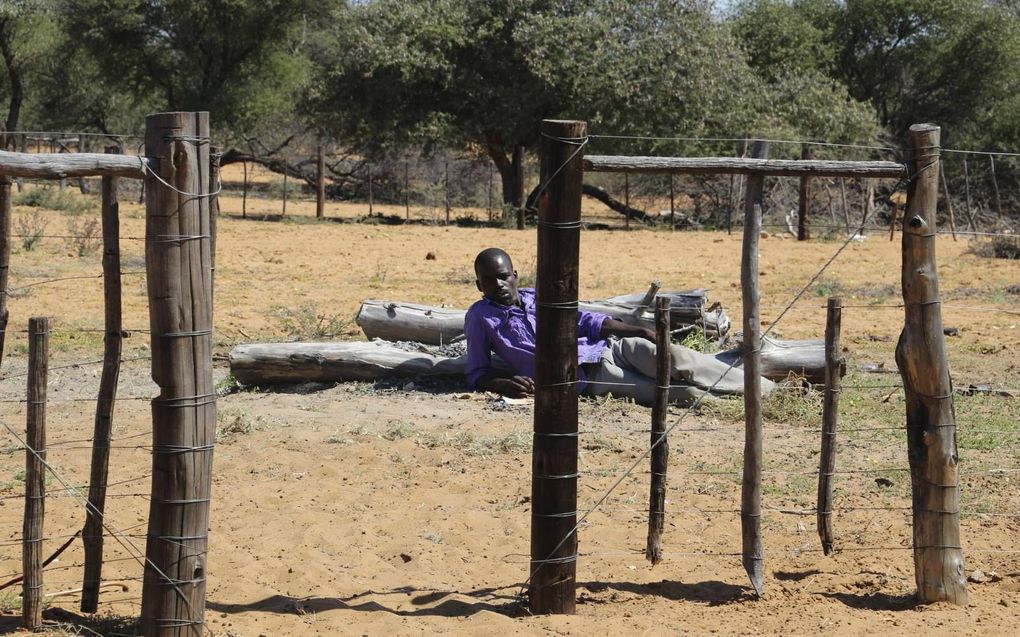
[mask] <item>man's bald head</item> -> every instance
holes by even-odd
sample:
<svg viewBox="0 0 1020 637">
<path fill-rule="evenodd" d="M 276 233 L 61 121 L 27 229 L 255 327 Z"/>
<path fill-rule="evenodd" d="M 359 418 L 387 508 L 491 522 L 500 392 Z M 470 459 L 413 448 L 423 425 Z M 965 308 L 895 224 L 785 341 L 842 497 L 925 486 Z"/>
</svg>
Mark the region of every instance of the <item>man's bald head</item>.
<svg viewBox="0 0 1020 637">
<path fill-rule="evenodd" d="M 488 300 L 505 306 L 516 305 L 519 300 L 517 285 L 517 274 L 513 267 L 511 258 L 504 250 L 497 248 L 487 248 L 477 255 L 474 264 L 476 279 L 476 286 Z"/>
</svg>

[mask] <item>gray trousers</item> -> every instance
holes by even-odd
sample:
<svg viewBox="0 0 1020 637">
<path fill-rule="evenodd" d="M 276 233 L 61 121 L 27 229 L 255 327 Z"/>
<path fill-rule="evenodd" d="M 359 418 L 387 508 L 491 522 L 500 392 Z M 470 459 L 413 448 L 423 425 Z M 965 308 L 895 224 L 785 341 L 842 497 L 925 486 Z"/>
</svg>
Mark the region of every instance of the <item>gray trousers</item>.
<svg viewBox="0 0 1020 637">
<path fill-rule="evenodd" d="M 653 404 L 656 388 L 656 345 L 641 337 L 610 339 L 599 363 L 585 365 L 587 384 L 582 394 L 586 396 L 611 395 L 622 398 L 629 398 L 640 404 L 648 406 Z M 706 400 L 714 396 L 742 394 L 744 389 L 743 371 L 718 360 L 713 356 L 674 344 L 671 348 L 671 375 L 669 397 L 671 403 L 690 404 L 707 392 Z M 763 396 L 775 388 L 772 380 L 761 378 Z"/>
</svg>

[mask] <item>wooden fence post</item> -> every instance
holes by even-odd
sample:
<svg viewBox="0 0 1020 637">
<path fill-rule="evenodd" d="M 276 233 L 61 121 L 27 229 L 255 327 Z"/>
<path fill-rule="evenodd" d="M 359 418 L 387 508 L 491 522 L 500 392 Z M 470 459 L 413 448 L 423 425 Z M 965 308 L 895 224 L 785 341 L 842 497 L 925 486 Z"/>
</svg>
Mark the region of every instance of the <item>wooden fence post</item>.
<svg viewBox="0 0 1020 637">
<path fill-rule="evenodd" d="M 896 348 L 896 359 L 905 391 L 908 455 L 911 473 L 913 509 L 913 551 L 918 600 L 922 602 L 948 601 L 957 604 L 968 603 L 959 524 L 958 462 L 952 388 L 944 342 L 935 254 L 936 210 L 938 192 L 940 128 L 929 124 L 916 124 L 910 127 L 911 179 L 908 186 L 908 207 L 902 230 L 902 284 L 905 312 L 905 323 Z"/>
<path fill-rule="evenodd" d="M 404 188 L 405 210 L 405 218 L 408 222 L 410 220 L 409 201 L 409 169 L 408 162 L 404 161 Z"/>
<path fill-rule="evenodd" d="M 847 236 L 849 237 L 851 233 L 851 227 L 850 216 L 846 192 L 845 179 L 840 177 L 839 181 L 842 209 L 845 225 Z"/>
<path fill-rule="evenodd" d="M 836 443 L 836 431 L 838 423 L 842 357 L 840 347 L 841 313 L 842 307 L 840 298 L 830 297 L 827 303 L 827 309 L 825 335 L 825 392 L 823 400 L 821 451 L 820 455 L 816 513 L 817 528 L 824 554 L 828 555 L 832 552 L 833 544 L 832 515 L 832 477 L 835 469 Z"/>
<path fill-rule="evenodd" d="M 97 610 L 101 579 L 104 541 L 103 527 L 110 444 L 122 349 L 121 266 L 119 244 L 119 205 L 117 197 L 118 177 L 104 176 L 101 181 L 101 216 L 103 239 L 104 320 L 105 324 L 103 364 L 96 408 L 86 521 L 82 532 L 84 551 L 84 572 L 80 607 L 82 612 L 93 613 Z M 104 150 L 108 154 L 119 154 L 118 146 L 109 146 Z"/>
<path fill-rule="evenodd" d="M 629 173 L 624 173 L 624 177 L 625 181 L 624 186 L 624 192 L 625 206 L 628 212 L 625 215 L 625 229 L 630 231 L 630 200 L 629 177 Z"/>
<path fill-rule="evenodd" d="M 28 154 L 28 137 L 26 133 L 21 133 L 20 138 L 20 152 Z M 24 188 L 24 178 L 20 177 L 17 180 L 18 193 L 22 192 Z"/>
<path fill-rule="evenodd" d="M 369 216 L 372 216 L 374 212 L 374 204 L 373 181 L 372 165 L 369 162 L 368 167 L 368 194 L 369 212 Z"/>
<path fill-rule="evenodd" d="M 968 162 L 965 156 L 963 160 L 965 183 L 966 207 L 969 227 L 972 232 L 976 230 L 976 225 L 974 217 L 969 180 L 969 175 Z"/>
<path fill-rule="evenodd" d="M 215 286 L 215 270 L 217 246 L 218 219 L 220 215 L 219 195 L 222 189 L 220 174 L 220 164 L 222 156 L 221 148 L 210 146 L 209 165 L 209 214 L 210 236 L 210 269 L 213 286 Z"/>
<path fill-rule="evenodd" d="M 488 221 L 491 223 L 493 220 L 492 195 L 493 185 L 493 168 L 490 162 L 488 172 L 487 206 Z"/>
<path fill-rule="evenodd" d="M 155 637 L 202 635 L 203 630 L 212 455 L 216 419 L 215 392 L 212 376 L 212 295 L 209 163 L 209 113 L 170 112 L 147 117 L 145 147 L 151 163 L 146 202 L 146 254 L 153 379 L 160 388 L 160 395 L 152 401 L 153 431 L 153 470 L 139 634 Z"/>
<path fill-rule="evenodd" d="M 50 326 L 49 318 L 34 317 L 29 320 L 28 334 L 29 340 L 29 368 L 27 390 L 27 408 L 25 496 L 25 512 L 23 524 L 23 577 L 22 619 L 24 627 L 32 631 L 41 627 L 43 575 L 42 568 L 42 556 L 44 536 L 46 434 L 46 414 L 48 359 L 48 349 Z"/>
<path fill-rule="evenodd" d="M 282 192 L 282 200 L 281 217 L 286 216 L 286 212 L 288 199 L 288 188 L 289 166 L 286 159 L 284 159 L 283 183 Z"/>
<path fill-rule="evenodd" d="M 811 194 L 809 181 L 810 177 L 804 176 L 799 179 L 798 218 L 797 241 L 804 241 L 808 239 L 810 235 L 807 225 L 811 202 Z M 806 145 L 801 148 L 801 160 L 810 160 L 814 158 L 813 148 Z"/>
<path fill-rule="evenodd" d="M 656 298 L 655 316 L 657 359 L 656 372 L 657 384 L 651 419 L 650 489 L 648 534 L 645 554 L 646 558 L 654 565 L 661 561 L 662 553 L 661 539 L 665 520 L 665 502 L 669 449 L 665 424 L 668 406 L 671 377 L 670 326 L 670 299 L 666 295 Z"/>
<path fill-rule="evenodd" d="M 760 174 L 749 174 L 747 180 L 744 209 L 744 226 L 741 271 L 744 340 L 742 353 L 744 378 L 745 435 L 741 506 L 742 563 L 758 596 L 762 595 L 764 569 L 761 535 L 761 492 L 763 437 L 762 425 L 760 345 L 761 341 L 759 273 L 758 262 L 759 243 L 763 206 L 764 177 Z M 752 150 L 752 157 L 760 159 L 767 157 L 768 147 L 766 142 L 756 141 Z"/>
<path fill-rule="evenodd" d="M 242 218 L 246 218 L 246 209 L 248 190 L 249 186 L 247 161 L 242 161 L 243 175 L 242 204 Z M 317 216 L 321 217 L 318 213 L 318 207 L 317 210 Z"/>
<path fill-rule="evenodd" d="M 537 289 L 536 384 L 532 478 L 532 507 L 530 609 L 533 614 L 573 614 L 575 610 L 577 540 L 576 536 L 578 420 L 577 363 L 577 314 L 581 192 L 583 177 L 583 154 L 572 141 L 586 136 L 586 122 L 545 120 L 542 124 L 543 148 L 541 160 L 541 179 L 546 188 L 540 203 L 537 248 L 538 285 Z"/>
<path fill-rule="evenodd" d="M 88 136 L 85 134 L 79 134 L 78 153 L 88 153 Z M 79 179 L 79 189 L 82 194 L 89 194 L 90 190 L 89 185 L 85 177 L 81 176 Z"/>
<path fill-rule="evenodd" d="M 6 331 L 9 322 L 8 293 L 9 271 L 11 245 L 12 210 L 11 187 L 11 180 L 5 176 L 0 176 L 0 364 L 3 360 Z"/>
<path fill-rule="evenodd" d="M 317 147 L 317 172 L 316 181 L 317 185 L 316 192 L 316 218 L 320 219 L 324 218 L 325 191 L 325 159 L 324 148 L 320 143 Z"/>
<path fill-rule="evenodd" d="M 674 174 L 670 172 L 669 178 L 670 224 L 670 230 L 674 232 L 676 228 L 675 219 L 675 197 Z M 732 184 L 733 176 L 731 173 L 731 191 L 732 189 Z M 732 195 L 731 197 L 731 203 L 732 201 Z"/>
<path fill-rule="evenodd" d="M 945 197 L 951 232 L 953 241 L 957 241 L 955 219 L 951 198 L 945 171 L 940 164 L 940 174 Z"/>
</svg>

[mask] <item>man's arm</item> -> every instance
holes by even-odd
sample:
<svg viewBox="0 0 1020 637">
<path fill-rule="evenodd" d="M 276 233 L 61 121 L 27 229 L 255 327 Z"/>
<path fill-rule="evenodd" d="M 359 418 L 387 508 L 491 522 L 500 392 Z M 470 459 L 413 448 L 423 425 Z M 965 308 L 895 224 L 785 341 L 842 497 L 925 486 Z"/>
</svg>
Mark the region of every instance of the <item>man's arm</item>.
<svg viewBox="0 0 1020 637">
<path fill-rule="evenodd" d="M 502 378 L 487 374 L 479 378 L 475 384 L 477 388 L 498 393 L 502 395 L 515 398 L 529 395 L 534 393 L 534 380 L 525 376 L 515 376 L 511 378 Z"/>
<path fill-rule="evenodd" d="M 603 338 L 614 336 L 619 338 L 634 337 L 641 337 L 652 342 L 656 342 L 656 336 L 654 330 L 646 327 L 626 323 L 617 319 L 607 318 L 602 324 L 599 337 Z"/>
</svg>

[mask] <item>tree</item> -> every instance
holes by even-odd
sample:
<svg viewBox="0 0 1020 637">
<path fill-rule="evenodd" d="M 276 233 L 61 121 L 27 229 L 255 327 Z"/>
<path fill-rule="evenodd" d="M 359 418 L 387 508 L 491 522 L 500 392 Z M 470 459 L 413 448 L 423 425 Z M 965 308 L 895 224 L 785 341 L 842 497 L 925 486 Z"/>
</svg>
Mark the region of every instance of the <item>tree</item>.
<svg viewBox="0 0 1020 637">
<path fill-rule="evenodd" d="M 293 111 L 294 96 L 302 91 L 308 77 L 306 60 L 302 53 L 307 18 L 318 16 L 319 3 L 312 0 L 60 0 L 65 31 L 74 35 L 93 59 L 105 82 L 123 87 L 137 102 L 158 103 L 158 108 L 173 110 L 209 110 L 212 122 L 221 130 L 252 131 L 266 121 L 283 122 Z"/>
</svg>

